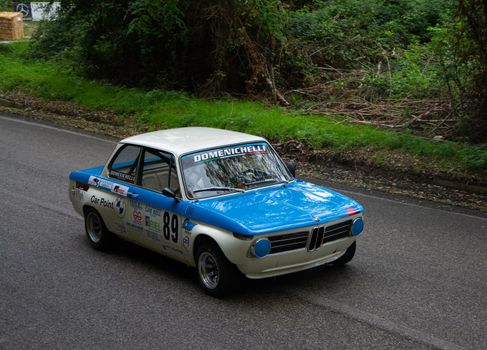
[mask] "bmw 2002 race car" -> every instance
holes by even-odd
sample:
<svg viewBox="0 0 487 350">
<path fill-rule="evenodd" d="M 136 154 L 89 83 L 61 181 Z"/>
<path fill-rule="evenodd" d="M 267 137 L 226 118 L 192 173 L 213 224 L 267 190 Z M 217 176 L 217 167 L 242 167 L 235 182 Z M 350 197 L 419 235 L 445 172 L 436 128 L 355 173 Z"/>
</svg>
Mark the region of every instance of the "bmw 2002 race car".
<svg viewBox="0 0 487 350">
<path fill-rule="evenodd" d="M 151 132 L 123 139 L 116 147 L 106 165 L 70 173 L 69 196 L 76 211 L 84 217 L 86 233 L 90 243 L 96 249 L 106 249 L 112 242 L 114 235 L 195 267 L 202 287 L 209 295 L 220 296 L 233 287 L 238 276 L 242 274 L 253 280 L 295 272 L 329 263 L 342 266 L 353 258 L 356 248 L 356 237 L 363 231 L 362 206 L 350 198 L 325 188 L 295 178 L 295 165 L 284 163 L 266 139 L 246 134 L 218 129 L 192 127 Z"/>
</svg>

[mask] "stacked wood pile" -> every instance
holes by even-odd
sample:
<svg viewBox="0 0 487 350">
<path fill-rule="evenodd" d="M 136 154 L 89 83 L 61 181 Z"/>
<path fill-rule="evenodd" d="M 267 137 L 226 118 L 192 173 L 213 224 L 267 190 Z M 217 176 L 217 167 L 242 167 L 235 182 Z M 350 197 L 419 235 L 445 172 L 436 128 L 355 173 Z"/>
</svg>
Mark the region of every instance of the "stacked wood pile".
<svg viewBox="0 0 487 350">
<path fill-rule="evenodd" d="M 9 40 L 7 41 L 23 39 L 24 35 L 23 15 L 19 12 L 0 12 L 0 40 Z"/>
</svg>

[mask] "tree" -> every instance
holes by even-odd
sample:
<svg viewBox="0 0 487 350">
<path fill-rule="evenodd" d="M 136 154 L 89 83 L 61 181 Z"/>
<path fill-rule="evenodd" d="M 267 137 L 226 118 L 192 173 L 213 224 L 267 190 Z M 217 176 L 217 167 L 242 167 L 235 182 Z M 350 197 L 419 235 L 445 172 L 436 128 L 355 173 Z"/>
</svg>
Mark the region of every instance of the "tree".
<svg viewBox="0 0 487 350">
<path fill-rule="evenodd" d="M 62 10 L 59 19 L 38 32 L 34 52 L 38 55 L 50 56 L 60 52 L 71 55 L 89 77 L 108 80 L 129 86 L 162 87 L 188 90 L 209 95 L 224 92 L 246 93 L 270 88 L 276 98 L 285 101 L 277 89 L 273 73 L 273 62 L 283 39 L 281 17 L 283 9 L 279 0 L 103 0 L 70 0 L 62 2 Z"/>
<path fill-rule="evenodd" d="M 465 114 L 461 127 L 463 133 L 468 136 L 471 141 L 478 142 L 487 142 L 487 0 L 458 0 L 457 15 L 459 20 L 456 44 L 457 46 L 457 65 L 463 64 L 467 68 L 466 83 L 461 92 L 462 108 Z"/>
</svg>

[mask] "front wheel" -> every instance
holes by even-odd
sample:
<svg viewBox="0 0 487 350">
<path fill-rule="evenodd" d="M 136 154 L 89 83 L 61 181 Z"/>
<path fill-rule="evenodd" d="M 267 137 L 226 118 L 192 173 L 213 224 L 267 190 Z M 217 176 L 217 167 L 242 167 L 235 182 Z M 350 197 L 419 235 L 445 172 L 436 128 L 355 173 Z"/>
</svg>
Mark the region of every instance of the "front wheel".
<svg viewBox="0 0 487 350">
<path fill-rule="evenodd" d="M 206 294 L 216 297 L 220 297 L 227 293 L 236 287 L 238 282 L 239 272 L 235 266 L 227 259 L 217 245 L 213 243 L 203 243 L 197 250 L 196 258 L 199 281 Z"/>
<path fill-rule="evenodd" d="M 100 250 L 105 250 L 110 247 L 113 239 L 111 232 L 109 232 L 104 223 L 99 213 L 95 210 L 90 208 L 86 210 L 85 217 L 85 230 L 89 241 L 91 246 L 95 249 Z"/>
<path fill-rule="evenodd" d="M 343 266 L 352 260 L 355 254 L 356 248 L 356 241 L 354 241 L 340 258 L 330 263 L 330 265 L 335 266 Z"/>
</svg>

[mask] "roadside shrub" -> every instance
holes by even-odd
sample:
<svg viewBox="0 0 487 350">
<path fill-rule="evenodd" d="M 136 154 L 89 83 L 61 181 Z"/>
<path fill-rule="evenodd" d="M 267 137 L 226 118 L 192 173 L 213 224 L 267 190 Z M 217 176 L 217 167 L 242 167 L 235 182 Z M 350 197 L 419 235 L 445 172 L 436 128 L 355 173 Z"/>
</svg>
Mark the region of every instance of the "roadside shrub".
<svg viewBox="0 0 487 350">
<path fill-rule="evenodd" d="M 261 1 L 257 0 L 170 0 L 160 1 L 138 0 L 113 0 L 93 1 L 71 0 L 62 3 L 62 9 L 58 21 L 43 25 L 36 35 L 32 50 L 36 57 L 58 57 L 72 61 L 90 78 L 105 79 L 124 85 L 151 87 L 165 87 L 195 91 L 227 91 L 241 92 L 262 84 L 272 85 L 272 69 L 273 55 L 283 39 L 280 16 L 282 15 L 280 0 Z"/>
<path fill-rule="evenodd" d="M 0 11 L 12 11 L 12 1 L 2 0 L 0 0 Z"/>
<path fill-rule="evenodd" d="M 205 92 L 210 95 L 214 92 L 252 92 L 275 86 L 276 81 L 282 86 L 288 88 L 309 84 L 321 78 L 322 74 L 317 74 L 316 67 L 359 68 L 374 66 L 392 51 L 404 50 L 414 42 L 427 43 L 432 36 L 428 28 L 441 22 L 443 13 L 454 0 L 397 0 L 393 1 L 373 0 L 284 0 L 168 0 L 160 1 L 138 0 L 102 0 L 96 1 L 69 0 L 63 1 L 59 21 L 43 24 L 36 37 L 32 52 L 38 57 L 60 57 L 74 62 L 87 76 L 110 80 L 120 84 L 151 87 L 167 87 Z"/>
<path fill-rule="evenodd" d="M 383 59 L 384 51 L 401 50 L 405 49 L 414 42 L 425 43 L 430 41 L 432 34 L 428 29 L 442 23 L 445 15 L 452 6 L 454 0 L 400 0 L 392 1 L 372 0 L 368 1 L 356 0 L 318 0 L 311 5 L 289 13 L 289 23 L 287 29 L 287 35 L 298 39 L 294 43 L 307 53 L 310 60 L 319 65 L 327 64 L 337 68 L 360 68 L 364 65 L 374 64 Z"/>
<path fill-rule="evenodd" d="M 462 116 L 458 131 L 472 142 L 487 143 L 487 0 L 459 0 L 457 7 L 455 29 L 453 33 L 455 47 L 453 69 L 460 67 L 457 86 L 459 93 L 458 113 Z"/>
<path fill-rule="evenodd" d="M 292 93 L 299 88 L 315 88 L 309 100 L 328 98 L 334 104 L 339 98 L 350 99 L 352 94 L 367 100 L 398 98 L 428 99 L 449 97 L 460 120 L 457 130 L 466 141 L 485 142 L 487 133 L 487 37 L 486 0 L 200 0 L 64 0 L 57 21 L 41 23 L 31 47 L 32 57 L 56 60 L 92 79 L 104 80 L 127 86 L 182 90 L 208 96 L 231 94 L 253 96 L 272 93 L 274 98 L 286 103 L 285 98 L 297 100 Z M 291 93 L 282 95 L 280 88 Z"/>
<path fill-rule="evenodd" d="M 413 42 L 407 49 L 399 51 L 390 57 L 386 57 L 379 69 L 369 70 L 365 77 L 364 82 L 371 89 L 375 91 L 375 95 L 379 95 L 397 98 L 432 98 L 440 96 L 445 96 L 448 92 L 444 71 L 438 56 L 433 49 L 431 44 L 421 44 L 417 42 Z"/>
</svg>

